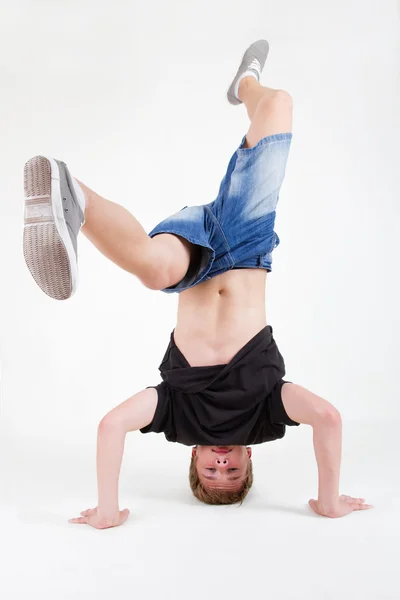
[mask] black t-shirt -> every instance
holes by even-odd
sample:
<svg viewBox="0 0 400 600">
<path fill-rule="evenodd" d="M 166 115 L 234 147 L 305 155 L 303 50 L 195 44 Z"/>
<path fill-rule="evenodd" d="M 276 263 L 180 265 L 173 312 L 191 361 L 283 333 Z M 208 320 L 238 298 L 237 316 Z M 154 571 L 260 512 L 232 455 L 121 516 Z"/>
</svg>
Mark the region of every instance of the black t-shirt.
<svg viewBox="0 0 400 600">
<path fill-rule="evenodd" d="M 163 432 L 168 441 L 189 445 L 253 445 L 281 438 L 285 435 L 285 425 L 299 425 L 290 419 L 284 409 L 281 398 L 281 388 L 284 382 L 285 368 L 283 359 L 274 340 L 272 326 L 266 326 L 238 351 L 229 363 L 221 365 L 191 367 L 175 343 L 172 331 L 169 345 L 159 368 L 163 382 L 154 387 L 158 392 L 158 402 L 152 423 L 141 429 L 142 433 Z"/>
</svg>

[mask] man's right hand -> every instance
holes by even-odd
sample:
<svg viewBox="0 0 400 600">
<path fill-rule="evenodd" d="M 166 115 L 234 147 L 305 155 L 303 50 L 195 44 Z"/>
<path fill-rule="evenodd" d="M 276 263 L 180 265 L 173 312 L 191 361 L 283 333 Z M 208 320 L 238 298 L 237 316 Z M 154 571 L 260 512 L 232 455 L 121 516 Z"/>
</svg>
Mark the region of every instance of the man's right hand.
<svg viewBox="0 0 400 600">
<path fill-rule="evenodd" d="M 70 519 L 69 522 L 76 524 L 86 524 L 97 529 L 103 529 L 115 527 L 122 525 L 128 519 L 130 512 L 128 509 L 107 514 L 102 512 L 97 507 L 93 509 L 88 509 L 80 513 L 82 516 L 78 518 Z"/>
</svg>

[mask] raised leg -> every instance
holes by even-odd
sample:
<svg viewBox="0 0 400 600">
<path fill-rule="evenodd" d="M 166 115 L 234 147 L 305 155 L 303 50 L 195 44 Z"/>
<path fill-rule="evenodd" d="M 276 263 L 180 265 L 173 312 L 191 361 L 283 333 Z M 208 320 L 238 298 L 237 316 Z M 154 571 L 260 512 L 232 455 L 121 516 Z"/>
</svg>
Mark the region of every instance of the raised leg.
<svg viewBox="0 0 400 600">
<path fill-rule="evenodd" d="M 292 100 L 290 95 L 286 92 L 282 90 L 276 90 L 261 86 L 255 78 L 250 76 L 245 78 L 240 82 L 239 91 L 239 97 L 246 107 L 251 123 L 246 138 L 245 147 L 253 147 L 263 138 L 267 136 L 279 133 L 292 132 Z"/>
<path fill-rule="evenodd" d="M 160 290 L 175 284 L 181 280 L 187 272 L 192 254 L 195 247 L 185 239 L 171 234 L 160 234 L 151 239 L 146 233 L 142 226 L 131 213 L 123 207 L 100 196 L 81 182 L 78 182 L 84 192 L 86 199 L 85 222 L 82 231 L 91 242 L 108 258 L 125 270 L 137 276 L 145 286 L 151 289 Z"/>
<path fill-rule="evenodd" d="M 134 216 L 121 206 L 105 199 L 79 181 L 86 198 L 85 223 L 82 230 L 88 239 L 107 257 L 123 269 L 137 276 L 146 287 L 157 290 L 172 286 L 181 280 L 185 275 L 198 250 L 195 246 L 183 238 L 172 234 L 160 234 L 151 239 Z M 245 147 L 253 147 L 264 137 L 272 134 L 291 131 L 292 123 L 292 102 L 289 94 L 281 90 L 275 90 L 261 86 L 254 77 L 245 77 L 240 83 L 239 96 L 245 105 L 251 122 L 246 138 Z"/>
</svg>

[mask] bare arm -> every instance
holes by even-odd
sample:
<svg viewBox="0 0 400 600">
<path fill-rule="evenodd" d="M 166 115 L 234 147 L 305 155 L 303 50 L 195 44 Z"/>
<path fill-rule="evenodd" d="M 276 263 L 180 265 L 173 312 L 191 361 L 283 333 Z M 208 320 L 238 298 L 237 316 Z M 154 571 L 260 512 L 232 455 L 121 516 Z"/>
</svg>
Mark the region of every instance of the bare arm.
<svg viewBox="0 0 400 600">
<path fill-rule="evenodd" d="M 123 454 L 126 434 L 130 431 L 138 430 L 150 424 L 153 418 L 157 404 L 157 391 L 153 388 L 149 388 L 138 393 L 109 412 L 101 421 L 98 428 L 97 453 L 98 505 L 96 509 L 90 509 L 81 513 L 82 517 L 70 521 L 76 523 L 85 523 L 98 528 L 106 528 L 122 524 L 129 515 L 129 511 L 119 511 L 118 489 L 119 477 Z"/>
<path fill-rule="evenodd" d="M 289 417 L 296 422 L 311 425 L 313 429 L 313 440 L 318 469 L 318 500 L 310 500 L 310 504 L 314 511 L 325 516 L 334 517 L 343 516 L 354 510 L 369 508 L 362 499 L 339 495 L 339 486 L 342 444 L 342 423 L 340 414 L 334 406 L 325 400 L 302 387 L 294 384 L 285 384 L 282 389 L 282 402 Z"/>
</svg>

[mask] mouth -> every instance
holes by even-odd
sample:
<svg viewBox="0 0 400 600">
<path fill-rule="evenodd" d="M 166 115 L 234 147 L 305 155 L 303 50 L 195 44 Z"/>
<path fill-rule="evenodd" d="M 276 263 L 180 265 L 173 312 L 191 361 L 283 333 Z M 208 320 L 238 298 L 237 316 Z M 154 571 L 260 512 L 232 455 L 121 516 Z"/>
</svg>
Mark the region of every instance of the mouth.
<svg viewBox="0 0 400 600">
<path fill-rule="evenodd" d="M 232 449 L 225 447 L 219 447 L 216 449 L 211 450 L 215 453 L 220 454 L 226 454 L 232 451 Z"/>
</svg>

